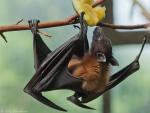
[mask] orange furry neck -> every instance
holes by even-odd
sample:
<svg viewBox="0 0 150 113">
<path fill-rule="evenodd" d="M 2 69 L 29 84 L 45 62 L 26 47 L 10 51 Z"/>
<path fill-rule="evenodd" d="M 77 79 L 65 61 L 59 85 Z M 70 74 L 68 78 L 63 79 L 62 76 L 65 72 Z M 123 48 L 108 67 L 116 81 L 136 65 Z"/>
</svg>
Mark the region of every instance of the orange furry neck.
<svg viewBox="0 0 150 113">
<path fill-rule="evenodd" d="M 85 55 L 82 59 L 78 60 L 78 59 L 75 60 L 71 60 L 69 65 L 71 70 L 71 67 L 75 67 L 72 72 L 73 76 L 79 78 L 83 79 L 83 81 L 82 88 L 87 91 L 99 92 L 101 91 L 105 88 L 107 83 L 108 83 L 109 77 L 109 65 L 106 63 L 102 63 L 98 62 L 96 56 L 95 56 L 91 54 L 89 54 Z"/>
</svg>

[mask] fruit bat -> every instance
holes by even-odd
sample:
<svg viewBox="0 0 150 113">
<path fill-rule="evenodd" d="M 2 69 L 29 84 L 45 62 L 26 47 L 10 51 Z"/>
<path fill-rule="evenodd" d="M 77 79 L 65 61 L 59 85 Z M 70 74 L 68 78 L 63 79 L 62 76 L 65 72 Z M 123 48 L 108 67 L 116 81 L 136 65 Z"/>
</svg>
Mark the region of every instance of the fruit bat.
<svg viewBox="0 0 150 113">
<path fill-rule="evenodd" d="M 95 29 L 91 49 L 89 50 L 89 46 L 87 38 L 87 27 L 86 23 L 83 19 L 83 14 L 81 14 L 80 19 L 80 29 L 79 33 L 74 36 L 67 41 L 59 47 L 53 51 L 50 50 L 44 42 L 38 32 L 38 22 L 40 21 L 33 20 L 29 21 L 29 25 L 33 34 L 33 40 L 34 62 L 34 66 L 36 71 L 34 75 L 24 89 L 24 91 L 40 102 L 48 106 L 61 111 L 68 111 L 65 109 L 57 105 L 42 95 L 42 92 L 46 92 L 56 90 L 64 89 L 71 90 L 75 92 L 72 96 L 66 98 L 68 100 L 80 107 L 88 109 L 95 109 L 83 104 L 89 102 L 95 99 L 100 96 L 105 92 L 111 89 L 117 85 L 122 81 L 135 72 L 139 69 L 139 59 L 143 50 L 144 46 L 146 42 L 146 39 L 143 40 L 142 48 L 141 48 L 140 52 L 135 59 L 135 60 L 125 67 L 116 73 L 109 77 L 108 81 L 104 88 L 101 90 L 97 92 L 92 91 L 88 91 L 83 88 L 83 82 L 84 82 L 83 78 L 73 76 L 73 71 L 69 69 L 69 64 L 71 60 L 78 59 L 82 59 L 90 51 L 96 54 L 97 58 L 98 61 L 113 65 L 118 65 L 118 63 L 116 59 L 112 56 L 112 52 L 111 47 L 109 40 L 105 40 L 108 38 L 104 38 L 103 34 L 104 33 L 100 34 L 102 32 L 97 32 L 98 28 Z M 102 36 L 104 40 L 98 45 L 98 40 L 102 40 L 96 37 L 100 35 L 102 35 Z M 100 49 L 102 51 L 96 51 Z M 106 52 L 105 49 L 109 49 Z"/>
</svg>

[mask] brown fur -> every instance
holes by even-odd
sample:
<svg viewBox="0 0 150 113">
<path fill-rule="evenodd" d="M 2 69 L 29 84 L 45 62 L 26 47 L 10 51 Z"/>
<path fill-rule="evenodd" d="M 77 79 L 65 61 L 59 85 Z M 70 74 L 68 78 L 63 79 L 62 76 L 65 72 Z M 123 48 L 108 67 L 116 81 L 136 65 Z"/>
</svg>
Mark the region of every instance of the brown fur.
<svg viewBox="0 0 150 113">
<path fill-rule="evenodd" d="M 87 91 L 98 92 L 102 91 L 105 87 L 108 82 L 109 76 L 109 65 L 105 63 L 101 63 L 97 62 L 97 60 L 95 56 L 91 54 L 88 54 L 87 56 L 86 54 L 84 58 L 80 60 L 76 59 L 72 59 L 69 64 L 68 67 L 71 70 L 72 67 L 74 67 L 72 73 L 74 77 L 82 78 L 84 81 L 82 85 L 82 88 Z"/>
</svg>

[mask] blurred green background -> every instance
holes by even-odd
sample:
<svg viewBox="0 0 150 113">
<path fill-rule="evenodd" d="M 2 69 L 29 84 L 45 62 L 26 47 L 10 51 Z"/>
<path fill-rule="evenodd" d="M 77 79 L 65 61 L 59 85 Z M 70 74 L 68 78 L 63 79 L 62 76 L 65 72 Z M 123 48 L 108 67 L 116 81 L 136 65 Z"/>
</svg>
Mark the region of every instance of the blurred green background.
<svg viewBox="0 0 150 113">
<path fill-rule="evenodd" d="M 8 44 L 5 43 L 3 39 L 0 38 L 0 113 L 14 113 L 18 112 L 37 113 L 59 113 L 59 111 L 54 110 L 38 102 L 30 96 L 24 93 L 23 89 L 34 73 L 33 62 L 32 39 L 32 35 L 30 31 L 19 31 L 4 33 L 8 40 Z M 141 69 L 112 90 L 111 96 L 112 100 L 111 105 L 112 113 L 146 113 L 150 112 L 150 86 L 149 84 L 150 78 L 149 74 L 150 70 L 150 59 L 150 51 L 149 53 L 150 46 L 147 44 L 140 59 Z M 71 0 L 65 0 L 62 2 L 59 0 L 4 0 L 0 0 L 0 26 L 5 25 L 14 24 L 21 19 L 26 20 L 22 23 L 27 25 L 27 20 L 36 18 L 42 21 L 51 21 L 63 19 L 74 13 L 72 6 Z M 66 100 L 66 97 L 74 93 L 66 90 L 64 91 L 59 91 L 49 92 L 45 93 L 46 96 L 54 101 L 61 106 L 63 106 L 68 109 L 69 113 L 81 113 L 85 112 L 96 113 L 102 113 L 102 97 L 99 98 L 87 104 L 97 109 L 98 110 L 92 111 L 86 110 L 78 107 L 72 104 Z M 44 37 L 44 40 L 52 50 L 53 50 L 72 36 L 78 32 L 78 30 L 74 30 L 72 26 L 67 26 L 63 27 L 52 28 L 41 30 L 48 33 L 53 36 L 51 39 Z M 121 46 L 114 46 L 114 55 L 118 58 L 120 62 L 120 66 L 112 69 L 114 73 L 131 62 L 135 57 L 140 49 L 141 45 L 125 45 Z M 89 41 L 91 40 L 92 32 L 93 28 L 90 28 L 88 33 Z"/>
</svg>

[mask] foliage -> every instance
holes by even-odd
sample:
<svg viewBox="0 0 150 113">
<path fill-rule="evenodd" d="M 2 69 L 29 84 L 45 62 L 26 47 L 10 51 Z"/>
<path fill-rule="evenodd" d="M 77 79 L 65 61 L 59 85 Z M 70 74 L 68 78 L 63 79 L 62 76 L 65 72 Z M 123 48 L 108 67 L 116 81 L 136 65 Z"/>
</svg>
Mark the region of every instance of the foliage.
<svg viewBox="0 0 150 113">
<path fill-rule="evenodd" d="M 104 17 L 105 19 L 105 12 L 106 8 L 104 7 L 98 6 L 94 8 L 92 7 L 93 1 L 94 0 L 73 0 L 73 4 L 75 11 L 79 14 L 83 12 L 85 13 L 84 18 L 89 26 L 94 26 L 100 22 L 101 22 Z"/>
</svg>

